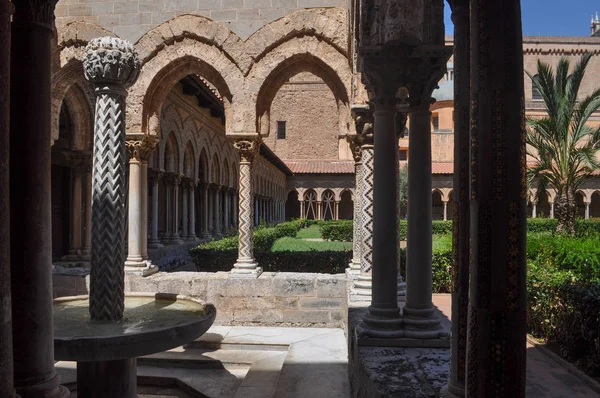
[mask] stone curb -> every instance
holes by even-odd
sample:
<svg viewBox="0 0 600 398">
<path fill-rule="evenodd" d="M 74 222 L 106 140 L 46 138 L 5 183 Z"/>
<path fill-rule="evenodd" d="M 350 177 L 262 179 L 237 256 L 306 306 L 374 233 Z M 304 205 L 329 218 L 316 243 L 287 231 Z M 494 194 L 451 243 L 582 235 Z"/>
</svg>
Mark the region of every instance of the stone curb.
<svg viewBox="0 0 600 398">
<path fill-rule="evenodd" d="M 569 362 L 556 354 L 547 348 L 545 346 L 541 341 L 528 334 L 527 337 L 527 341 L 542 352 L 546 356 L 555 362 L 559 365 L 563 367 L 572 374 L 581 380 L 589 387 L 596 392 L 600 394 L 600 383 L 589 376 L 579 369 L 574 365 Z"/>
</svg>

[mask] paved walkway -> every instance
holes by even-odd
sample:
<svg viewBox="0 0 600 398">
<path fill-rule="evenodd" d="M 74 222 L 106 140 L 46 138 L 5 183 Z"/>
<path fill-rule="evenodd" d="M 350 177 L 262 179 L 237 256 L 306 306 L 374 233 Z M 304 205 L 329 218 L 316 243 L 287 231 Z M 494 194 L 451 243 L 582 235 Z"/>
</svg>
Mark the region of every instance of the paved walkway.
<svg viewBox="0 0 600 398">
<path fill-rule="evenodd" d="M 542 350 L 528 343 L 527 348 L 527 398 L 537 398 L 548 397 L 559 398 L 600 397 L 600 395 L 593 390 L 578 377 L 543 353 Z M 433 302 L 447 318 L 446 321 L 448 325 L 451 317 L 451 299 L 450 295 L 444 294 L 434 295 Z"/>
</svg>

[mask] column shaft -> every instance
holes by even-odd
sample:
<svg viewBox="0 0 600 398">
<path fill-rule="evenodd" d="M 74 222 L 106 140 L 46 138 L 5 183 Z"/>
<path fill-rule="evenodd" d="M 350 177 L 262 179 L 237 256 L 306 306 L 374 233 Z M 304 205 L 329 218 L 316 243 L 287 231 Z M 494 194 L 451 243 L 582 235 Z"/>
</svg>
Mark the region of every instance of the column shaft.
<svg viewBox="0 0 600 398">
<path fill-rule="evenodd" d="M 10 188 L 10 236 L 11 267 L 14 374 L 15 387 L 22 398 L 45 396 L 61 396 L 69 392 L 60 385 L 54 367 L 52 304 L 52 258 L 50 149 L 51 145 L 51 44 L 53 36 L 52 26 L 55 1 L 24 1 L 14 3 L 15 7 L 11 31 L 10 134 L 10 183 L 4 186 Z M 1 35 L 0 43 L 6 44 L 6 36 Z M 5 163 L 1 169 L 3 174 L 7 168 Z M 2 151 L 9 150 L 7 145 L 2 147 Z M 4 51 L 7 46 L 1 45 L 0 50 Z"/>
<path fill-rule="evenodd" d="M 397 142 L 395 125 L 396 113 L 396 104 L 393 98 L 381 98 L 376 101 L 376 106 L 374 114 L 374 158 L 373 181 L 373 243 L 372 298 L 368 313 L 363 320 L 363 325 L 369 335 L 377 337 L 402 337 L 401 322 L 397 296 L 397 244 L 397 225 L 395 216 L 397 211 L 396 200 L 397 196 L 395 192 L 389 192 L 390 185 L 395 188 L 397 181 Z"/>
<path fill-rule="evenodd" d="M 181 238 L 185 240 L 189 239 L 189 213 L 188 215 L 189 208 L 188 202 L 189 196 L 187 182 L 183 182 L 182 185 L 182 234 Z"/>
<path fill-rule="evenodd" d="M 239 210 L 238 211 L 239 203 L 239 196 L 237 192 L 234 195 L 233 214 L 233 219 L 234 227 L 237 228 L 238 228 L 239 224 L 239 220 L 238 216 Z"/>
<path fill-rule="evenodd" d="M 12 323 L 11 299 L 10 246 L 10 177 L 9 172 L 10 150 L 9 142 L 10 110 L 10 68 L 11 34 L 11 15 L 14 7 L 9 0 L 0 0 L 0 167 L 0 187 L 4 187 L 0 192 L 0 381 L 0 397 L 14 398 L 14 383 Z"/>
<path fill-rule="evenodd" d="M 353 293 L 358 296 L 363 296 L 364 299 L 370 299 L 372 286 L 373 250 L 373 189 L 374 183 L 373 179 L 374 161 L 374 148 L 371 141 L 362 146 L 361 197 L 361 226 L 362 232 L 360 235 L 360 273 L 354 283 L 354 288 Z"/>
<path fill-rule="evenodd" d="M 142 202 L 141 182 L 142 165 L 140 160 L 133 158 L 129 160 L 129 192 L 128 215 L 128 256 L 125 265 L 132 266 L 137 266 L 142 263 L 141 244 Z"/>
<path fill-rule="evenodd" d="M 71 196 L 72 200 L 71 207 L 71 229 L 69 257 L 76 258 L 81 254 L 82 223 L 81 213 L 82 207 L 82 198 L 83 176 L 82 172 L 75 168 L 72 169 L 72 189 Z"/>
<path fill-rule="evenodd" d="M 173 243 L 179 244 L 182 243 L 179 233 L 179 198 L 180 182 L 180 178 L 176 178 L 175 182 L 173 186 L 173 230 L 172 239 Z"/>
<path fill-rule="evenodd" d="M 209 194 L 208 189 L 206 184 L 202 184 L 201 193 L 202 198 L 201 203 L 202 212 L 201 216 L 202 229 L 201 233 L 203 238 L 210 238 L 209 215 Z"/>
<path fill-rule="evenodd" d="M 360 273 L 360 269 L 362 228 L 361 222 L 362 220 L 362 194 L 361 190 L 362 182 L 362 161 L 358 159 L 355 163 L 355 189 L 354 196 L 353 235 L 353 257 L 350 265 L 350 270 L 354 273 Z"/>
<path fill-rule="evenodd" d="M 238 258 L 235 264 L 233 272 L 246 272 L 256 270 L 257 264 L 254 258 L 253 243 L 254 198 L 252 183 L 252 165 L 253 157 L 250 155 L 240 161 L 239 180 L 240 197 L 239 206 L 239 239 Z"/>
<path fill-rule="evenodd" d="M 170 182 L 165 178 L 165 205 L 164 209 L 165 223 L 165 231 L 163 235 L 162 241 L 166 244 L 170 244 L 171 238 L 171 227 L 172 223 L 171 219 L 172 207 L 171 209 L 172 203 L 172 186 Z"/>
<path fill-rule="evenodd" d="M 471 40 L 471 204 L 471 266 L 469 303 L 466 392 L 466 397 L 526 397 L 526 261 L 525 256 L 527 193 L 526 184 L 526 159 L 524 106 L 523 53 L 520 0 L 508 0 L 497 2 L 474 0 L 470 2 Z"/>
<path fill-rule="evenodd" d="M 208 197 L 208 211 L 207 216 L 208 222 L 209 234 L 214 237 L 215 232 L 214 229 L 215 208 L 214 205 L 215 200 L 214 197 L 214 190 L 212 189 L 207 189 L 208 194 L 207 199 Z"/>
<path fill-rule="evenodd" d="M 406 337 L 423 338 L 437 338 L 443 329 L 436 314 L 432 302 L 432 198 L 431 149 L 431 114 L 427 101 L 420 106 L 410 108 L 410 124 L 408 178 L 408 193 L 409 191 L 407 230 L 406 304 L 403 310 L 406 333 Z"/>
<path fill-rule="evenodd" d="M 160 174 L 156 173 L 153 177 L 152 182 L 152 217 L 151 236 L 151 240 L 149 244 L 149 248 L 158 248 L 163 247 L 158 236 L 158 228 L 159 206 L 159 186 Z"/>
<path fill-rule="evenodd" d="M 140 247 L 142 259 L 144 261 L 148 260 L 148 165 L 147 160 L 142 160 L 141 169 L 141 214 L 140 237 Z"/>
</svg>

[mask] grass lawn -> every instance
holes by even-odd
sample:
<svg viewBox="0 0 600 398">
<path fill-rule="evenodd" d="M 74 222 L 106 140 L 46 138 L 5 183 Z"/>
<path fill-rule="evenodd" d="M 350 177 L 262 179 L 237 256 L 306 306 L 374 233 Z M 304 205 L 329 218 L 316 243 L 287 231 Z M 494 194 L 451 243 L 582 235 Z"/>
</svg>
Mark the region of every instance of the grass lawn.
<svg viewBox="0 0 600 398">
<path fill-rule="evenodd" d="M 303 228 L 297 233 L 296 237 L 301 239 L 312 238 L 321 238 L 322 236 L 318 225 L 312 225 L 307 228 Z"/>
<path fill-rule="evenodd" d="M 352 250 L 352 242 L 340 242 L 318 241 L 308 241 L 296 238 L 285 237 L 277 240 L 273 245 L 271 249 L 272 252 L 285 251 L 309 251 L 313 250 L 318 251 L 339 251 Z"/>
</svg>

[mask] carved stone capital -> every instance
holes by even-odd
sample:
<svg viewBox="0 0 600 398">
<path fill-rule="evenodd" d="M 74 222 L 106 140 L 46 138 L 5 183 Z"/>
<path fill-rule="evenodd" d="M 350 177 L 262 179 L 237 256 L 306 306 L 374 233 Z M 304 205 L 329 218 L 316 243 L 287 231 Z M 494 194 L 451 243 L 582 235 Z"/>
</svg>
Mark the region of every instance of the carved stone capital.
<svg viewBox="0 0 600 398">
<path fill-rule="evenodd" d="M 237 150 L 241 157 L 241 161 L 246 162 L 251 162 L 257 154 L 258 154 L 261 142 L 257 138 L 251 137 L 253 138 L 239 138 L 231 137 L 230 140 L 232 143 L 233 147 Z"/>
<path fill-rule="evenodd" d="M 57 3 L 57 0 L 28 0 L 26 1 L 14 2 L 15 10 L 13 18 L 13 22 L 16 24 L 25 23 L 38 25 L 51 30 L 53 27 L 55 19 L 54 14 L 55 7 Z"/>
<path fill-rule="evenodd" d="M 374 132 L 373 125 L 374 120 L 373 115 L 373 111 L 370 107 L 366 106 L 354 106 L 352 109 L 352 116 L 354 120 L 356 127 L 356 132 L 357 132 L 355 140 L 356 144 L 361 147 L 364 145 L 373 145 L 374 136 L 373 135 Z M 361 151 L 361 157 L 362 155 L 362 149 Z"/>
<path fill-rule="evenodd" d="M 64 156 L 64 157 L 69 163 L 70 167 L 83 169 L 88 168 L 91 164 L 91 155 L 90 153 L 67 150 L 61 152 Z"/>
<path fill-rule="evenodd" d="M 165 173 L 163 177 L 163 181 L 164 180 L 166 184 L 173 186 L 180 186 L 183 175 L 182 174 L 172 173 Z"/>
<path fill-rule="evenodd" d="M 154 150 L 158 142 L 159 141 L 157 137 L 144 134 L 128 134 L 126 140 L 126 145 L 128 154 L 130 159 L 134 159 L 138 161 L 146 161 L 150 155 Z"/>
<path fill-rule="evenodd" d="M 118 38 L 110 37 L 93 38 L 87 45 L 85 49 L 85 54 L 83 65 L 85 77 L 99 88 L 109 86 L 108 89 L 120 88 L 125 89 L 135 83 L 140 71 L 141 63 L 137 52 L 134 46 L 127 41 Z"/>
</svg>

